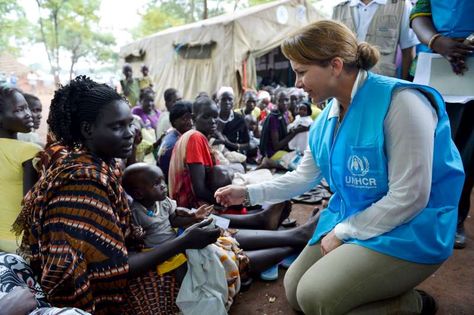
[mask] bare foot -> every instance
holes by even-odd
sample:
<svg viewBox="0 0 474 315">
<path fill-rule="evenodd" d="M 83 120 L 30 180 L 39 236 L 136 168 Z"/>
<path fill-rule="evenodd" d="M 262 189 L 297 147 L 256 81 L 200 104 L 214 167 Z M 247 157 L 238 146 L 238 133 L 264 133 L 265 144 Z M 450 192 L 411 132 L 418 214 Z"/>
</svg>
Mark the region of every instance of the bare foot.
<svg viewBox="0 0 474 315">
<path fill-rule="evenodd" d="M 294 228 L 295 232 L 295 238 L 297 238 L 299 242 L 301 242 L 302 246 L 305 246 L 309 240 L 310 240 L 313 235 L 320 217 L 320 211 L 315 211 L 312 216 L 310 216 L 306 223 L 298 227 Z"/>
<path fill-rule="evenodd" d="M 276 230 L 280 225 L 290 214 L 292 207 L 291 201 L 286 201 L 280 203 L 271 205 L 270 207 L 260 212 L 262 223 L 263 221 L 263 228 L 267 230 Z"/>
<path fill-rule="evenodd" d="M 265 157 L 264 157 L 261 162 L 255 169 L 276 169 L 285 170 L 287 169 L 282 166 L 276 161 L 269 159 L 271 158 Z"/>
</svg>

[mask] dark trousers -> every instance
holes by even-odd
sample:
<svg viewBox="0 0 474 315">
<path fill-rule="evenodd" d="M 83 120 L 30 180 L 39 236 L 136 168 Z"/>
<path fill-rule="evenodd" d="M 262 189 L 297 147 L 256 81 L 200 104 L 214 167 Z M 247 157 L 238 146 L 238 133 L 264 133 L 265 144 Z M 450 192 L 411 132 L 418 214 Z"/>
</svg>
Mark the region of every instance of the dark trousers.
<svg viewBox="0 0 474 315">
<path fill-rule="evenodd" d="M 474 184 L 474 101 L 471 101 L 465 104 L 453 103 L 447 103 L 446 106 L 447 112 L 450 122 L 453 140 L 460 153 L 464 168 L 465 174 L 465 180 L 458 208 L 458 228 L 462 225 L 468 214 L 470 207 L 470 197 Z"/>
</svg>

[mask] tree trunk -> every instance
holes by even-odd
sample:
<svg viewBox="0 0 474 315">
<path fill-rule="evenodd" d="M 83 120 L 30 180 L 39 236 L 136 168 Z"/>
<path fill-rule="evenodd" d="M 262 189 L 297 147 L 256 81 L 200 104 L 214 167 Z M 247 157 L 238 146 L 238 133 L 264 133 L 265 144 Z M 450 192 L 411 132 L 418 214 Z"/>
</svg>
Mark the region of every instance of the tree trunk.
<svg viewBox="0 0 474 315">
<path fill-rule="evenodd" d="M 204 0 L 204 5 L 203 16 L 203 20 L 207 19 L 208 17 L 208 5 L 207 0 Z"/>
<path fill-rule="evenodd" d="M 191 0 L 190 5 L 190 11 L 188 17 L 188 22 L 187 20 L 188 24 L 190 22 L 194 22 L 195 20 L 194 14 L 195 12 L 195 0 Z"/>
</svg>

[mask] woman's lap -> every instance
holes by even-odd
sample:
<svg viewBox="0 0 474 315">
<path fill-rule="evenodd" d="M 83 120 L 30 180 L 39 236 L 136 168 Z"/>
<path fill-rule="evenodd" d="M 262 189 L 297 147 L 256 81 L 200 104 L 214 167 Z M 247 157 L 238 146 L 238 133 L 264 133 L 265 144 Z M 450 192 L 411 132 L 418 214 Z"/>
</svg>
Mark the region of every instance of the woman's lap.
<svg viewBox="0 0 474 315">
<path fill-rule="evenodd" d="M 290 304 L 297 309 L 301 309 L 307 314 L 343 314 L 356 309 L 360 306 L 365 305 L 370 309 L 371 302 L 392 298 L 396 298 L 410 290 L 420 283 L 435 271 L 440 265 L 425 265 L 413 263 L 382 254 L 360 246 L 351 244 L 343 244 L 328 255 L 321 257 L 319 244 L 314 246 L 307 246 L 302 253 L 288 271 L 285 277 L 285 287 Z M 416 313 L 421 306 L 418 295 L 412 295 L 411 300 L 405 296 L 404 303 L 408 305 L 396 306 L 405 308 Z M 389 303 L 385 303 L 389 307 Z"/>
</svg>

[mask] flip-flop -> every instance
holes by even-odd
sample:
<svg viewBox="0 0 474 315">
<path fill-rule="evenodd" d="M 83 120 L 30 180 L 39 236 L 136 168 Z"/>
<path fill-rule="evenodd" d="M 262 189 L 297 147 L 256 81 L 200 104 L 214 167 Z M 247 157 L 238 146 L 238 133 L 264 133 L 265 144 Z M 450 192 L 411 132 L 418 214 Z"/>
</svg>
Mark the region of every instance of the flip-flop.
<svg viewBox="0 0 474 315">
<path fill-rule="evenodd" d="M 292 198 L 291 200 L 296 203 L 311 204 L 316 204 L 320 203 L 323 199 L 323 197 L 319 195 L 306 193 L 297 197 Z"/>
<path fill-rule="evenodd" d="M 260 277 L 262 280 L 269 281 L 274 281 L 278 279 L 278 264 L 276 265 L 274 265 L 268 269 L 260 273 Z"/>
<path fill-rule="evenodd" d="M 284 208 L 281 213 L 280 216 L 279 221 L 279 225 L 281 225 L 289 216 L 292 210 L 292 205 L 290 201 L 285 201 Z"/>
<path fill-rule="evenodd" d="M 289 218 L 286 218 L 286 219 L 282 221 L 280 225 L 286 228 L 293 227 L 295 227 L 297 225 L 297 221 L 295 219 L 291 218 L 287 217 Z"/>
<path fill-rule="evenodd" d="M 286 269 L 288 269 L 291 265 L 296 259 L 299 255 L 299 253 L 297 254 L 295 254 L 288 256 L 281 261 L 279 265 Z"/>
</svg>

